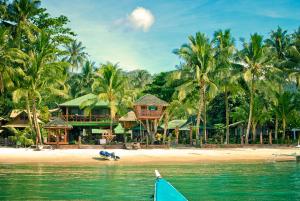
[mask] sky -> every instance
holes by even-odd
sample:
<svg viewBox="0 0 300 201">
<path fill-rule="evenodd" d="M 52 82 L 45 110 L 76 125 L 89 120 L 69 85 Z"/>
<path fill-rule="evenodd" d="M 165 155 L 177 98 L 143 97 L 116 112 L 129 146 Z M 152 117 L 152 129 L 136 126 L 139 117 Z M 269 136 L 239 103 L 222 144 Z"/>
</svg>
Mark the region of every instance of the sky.
<svg viewBox="0 0 300 201">
<path fill-rule="evenodd" d="M 208 37 L 212 38 L 214 31 L 221 29 L 230 29 L 235 38 L 236 46 L 241 47 L 240 38 L 248 39 L 250 35 L 256 32 L 267 37 L 271 30 L 276 29 L 278 25 L 292 33 L 300 26 L 300 0 L 45 0 L 41 3 L 53 17 L 61 15 L 67 16 L 71 22 L 67 25 L 77 34 L 77 39 L 83 43 L 91 60 L 100 63 L 104 63 L 108 61 L 118 64 L 123 70 L 145 69 L 152 73 L 156 73 L 172 70 L 180 63 L 180 59 L 172 51 L 188 41 L 188 35 L 194 35 L 197 31 L 204 32 Z"/>
</svg>

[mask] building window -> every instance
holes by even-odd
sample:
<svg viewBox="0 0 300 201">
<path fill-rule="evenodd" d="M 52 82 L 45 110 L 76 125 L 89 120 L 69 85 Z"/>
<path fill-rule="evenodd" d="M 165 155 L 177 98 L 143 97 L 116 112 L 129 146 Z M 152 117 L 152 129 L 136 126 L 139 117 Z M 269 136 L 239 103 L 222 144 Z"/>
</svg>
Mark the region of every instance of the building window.
<svg viewBox="0 0 300 201">
<path fill-rule="evenodd" d="M 151 111 L 156 111 L 157 110 L 157 106 L 151 105 L 153 106 L 148 106 L 148 110 Z"/>
</svg>

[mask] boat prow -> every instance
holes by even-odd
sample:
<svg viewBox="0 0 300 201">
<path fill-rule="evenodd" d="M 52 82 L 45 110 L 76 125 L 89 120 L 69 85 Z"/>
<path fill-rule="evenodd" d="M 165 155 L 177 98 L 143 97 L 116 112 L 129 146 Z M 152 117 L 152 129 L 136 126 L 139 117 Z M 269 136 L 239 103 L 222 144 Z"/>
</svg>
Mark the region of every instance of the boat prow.
<svg viewBox="0 0 300 201">
<path fill-rule="evenodd" d="M 156 180 L 155 184 L 155 188 L 154 201 L 189 201 L 176 189 L 166 180 L 161 177 L 160 173 L 156 170 L 155 169 Z"/>
</svg>

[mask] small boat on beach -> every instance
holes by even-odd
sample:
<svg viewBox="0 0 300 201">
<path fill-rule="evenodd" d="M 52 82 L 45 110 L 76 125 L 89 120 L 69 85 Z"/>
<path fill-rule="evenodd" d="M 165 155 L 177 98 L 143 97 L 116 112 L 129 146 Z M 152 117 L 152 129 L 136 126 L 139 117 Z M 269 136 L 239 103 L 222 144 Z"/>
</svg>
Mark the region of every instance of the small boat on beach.
<svg viewBox="0 0 300 201">
<path fill-rule="evenodd" d="M 158 171 L 159 170 L 155 170 L 156 180 L 155 184 L 155 188 L 154 201 L 188 201 L 183 195 L 170 184 L 167 180 L 163 179 Z"/>
<path fill-rule="evenodd" d="M 101 157 L 102 158 L 106 160 L 116 160 L 120 159 L 120 157 L 115 155 L 115 153 L 113 152 L 110 153 L 106 151 L 100 151 L 99 154 Z"/>
</svg>

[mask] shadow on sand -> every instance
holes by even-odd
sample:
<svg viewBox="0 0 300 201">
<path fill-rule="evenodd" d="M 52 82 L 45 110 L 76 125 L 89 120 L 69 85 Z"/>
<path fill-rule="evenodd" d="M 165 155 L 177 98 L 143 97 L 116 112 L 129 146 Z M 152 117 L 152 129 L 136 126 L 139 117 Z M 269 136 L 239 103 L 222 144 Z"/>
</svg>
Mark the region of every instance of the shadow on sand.
<svg viewBox="0 0 300 201">
<path fill-rule="evenodd" d="M 108 161 L 108 159 L 97 157 L 92 157 L 92 159 L 100 161 Z"/>
</svg>

